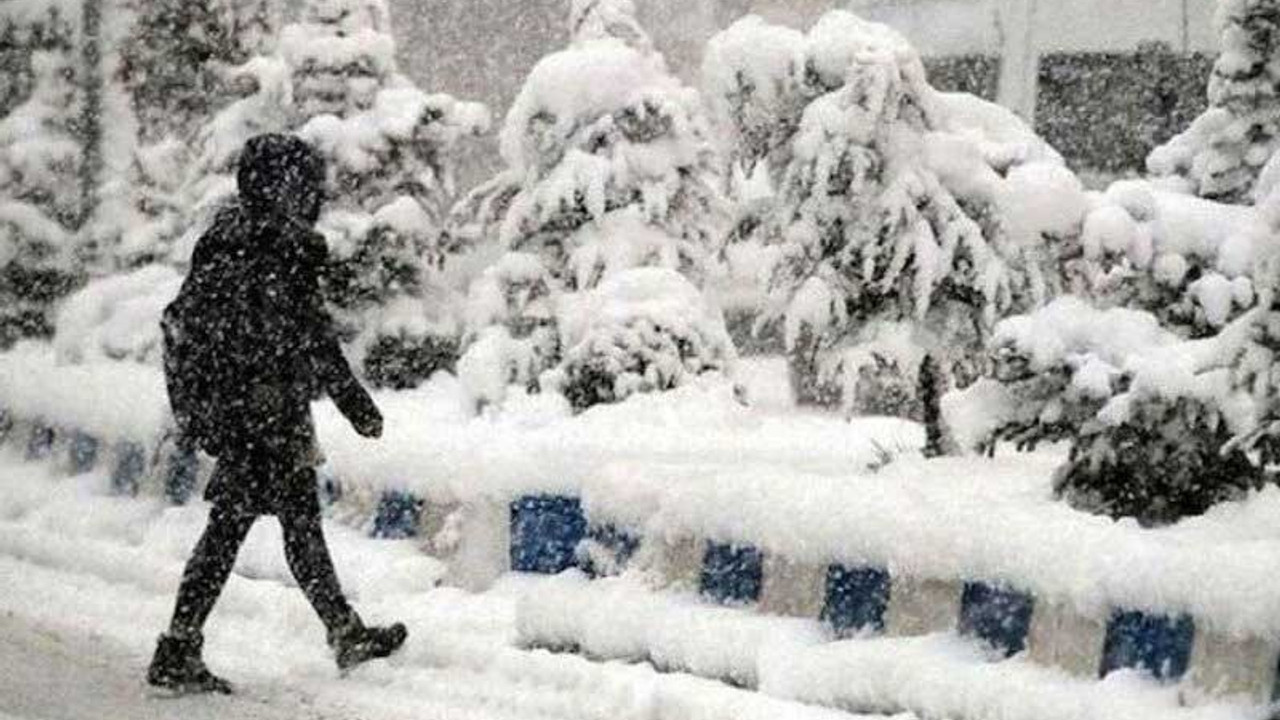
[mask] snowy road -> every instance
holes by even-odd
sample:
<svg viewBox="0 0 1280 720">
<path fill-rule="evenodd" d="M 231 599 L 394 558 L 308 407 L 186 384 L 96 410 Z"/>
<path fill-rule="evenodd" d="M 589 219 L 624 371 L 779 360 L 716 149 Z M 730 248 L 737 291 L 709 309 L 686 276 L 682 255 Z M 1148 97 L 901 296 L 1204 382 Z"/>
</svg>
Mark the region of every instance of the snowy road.
<svg viewBox="0 0 1280 720">
<path fill-rule="evenodd" d="M 59 478 L 47 468 L 0 457 L 0 720 L 144 720 L 150 718 L 415 718 L 646 718 L 849 718 L 837 713 L 772 699 L 692 677 L 659 674 L 647 666 L 590 663 L 580 658 L 514 648 L 514 599 L 531 589 L 531 580 L 512 578 L 493 591 L 477 596 L 435 586 L 443 568 L 409 543 L 376 542 L 337 524 L 328 527 L 339 570 L 358 607 L 372 620 L 404 619 L 412 632 L 403 654 L 340 678 L 326 652 L 322 630 L 289 578 L 273 520 L 262 521 L 255 529 L 208 630 L 207 657 L 211 666 L 239 684 L 237 698 L 157 699 L 140 682 L 156 633 L 164 627 L 184 557 L 202 527 L 203 508 L 167 508 L 154 501 L 108 498 L 103 477 Z"/>
</svg>

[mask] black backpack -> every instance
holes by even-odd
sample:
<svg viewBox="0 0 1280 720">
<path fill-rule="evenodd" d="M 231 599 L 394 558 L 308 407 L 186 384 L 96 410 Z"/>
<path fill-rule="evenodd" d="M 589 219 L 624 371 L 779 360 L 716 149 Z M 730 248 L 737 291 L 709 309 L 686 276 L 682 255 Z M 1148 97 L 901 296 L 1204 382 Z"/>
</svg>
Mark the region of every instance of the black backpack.
<svg viewBox="0 0 1280 720">
<path fill-rule="evenodd" d="M 195 282 L 189 277 L 174 300 L 165 308 L 161 320 L 165 379 L 172 413 L 183 447 L 202 450 L 216 458 L 234 440 L 233 435 L 244 422 L 243 413 L 247 401 L 246 390 L 255 381 L 252 346 L 264 336 L 242 305 L 243 298 L 214 290 L 220 286 L 219 278 L 210 276 L 228 269 L 219 267 L 202 273 L 204 282 Z"/>
<path fill-rule="evenodd" d="M 165 308 L 161 322 L 163 338 L 163 359 L 165 378 L 172 414 L 177 427 L 180 445 L 185 448 L 202 450 L 215 456 L 221 453 L 223 441 L 218 432 L 223 423 L 218 416 L 220 379 L 213 376 L 217 363 L 211 361 L 212 339 L 208 324 L 202 317 L 208 317 L 201 309 L 198 295 L 188 283 L 184 283 L 178 297 Z"/>
</svg>

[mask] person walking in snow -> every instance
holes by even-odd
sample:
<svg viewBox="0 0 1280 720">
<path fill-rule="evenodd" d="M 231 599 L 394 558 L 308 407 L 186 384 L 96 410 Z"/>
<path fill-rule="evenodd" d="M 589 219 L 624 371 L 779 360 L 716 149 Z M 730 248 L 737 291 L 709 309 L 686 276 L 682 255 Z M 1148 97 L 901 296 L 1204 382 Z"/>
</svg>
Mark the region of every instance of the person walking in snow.
<svg viewBox="0 0 1280 720">
<path fill-rule="evenodd" d="M 328 630 L 327 637 L 340 670 L 395 652 L 407 638 L 404 624 L 368 628 L 347 601 L 341 588 L 323 534 L 315 468 L 321 462 L 310 409 L 311 400 L 327 394 L 361 436 L 380 438 L 383 422 L 379 410 L 353 374 L 340 349 L 334 325 L 325 308 L 319 283 L 327 248 L 314 230 L 323 202 L 324 161 L 314 149 L 295 137 L 271 134 L 252 138 L 243 149 L 237 172 L 239 199 L 219 214 L 194 249 L 190 271 L 177 298 L 166 308 L 163 319 L 166 382 L 181 442 L 217 457 L 217 464 L 204 497 L 213 505 L 206 528 L 185 568 L 169 630 L 161 636 L 146 677 L 150 685 L 180 692 L 231 692 L 230 684 L 208 670 L 202 658 L 202 629 L 233 568 L 238 551 L 258 516 L 276 515 L 282 525 L 287 562 L 300 587 Z"/>
</svg>

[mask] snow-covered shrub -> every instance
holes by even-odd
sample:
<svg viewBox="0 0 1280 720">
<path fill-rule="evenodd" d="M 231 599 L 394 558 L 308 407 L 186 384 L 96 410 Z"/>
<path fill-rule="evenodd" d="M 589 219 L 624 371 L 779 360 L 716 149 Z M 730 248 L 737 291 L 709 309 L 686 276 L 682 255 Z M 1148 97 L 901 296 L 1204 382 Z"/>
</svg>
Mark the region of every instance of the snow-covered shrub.
<svg viewBox="0 0 1280 720">
<path fill-rule="evenodd" d="M 55 302 L 76 286 L 79 264 L 78 231 L 83 215 L 83 195 L 80 175 L 85 151 L 76 131 L 82 96 L 69 52 L 41 52 L 32 57 L 35 84 L 30 97 L 0 121 L 0 347 L 7 347 L 19 338 L 52 334 L 50 311 Z"/>
<path fill-rule="evenodd" d="M 1146 526 L 1164 525 L 1202 514 L 1220 502 L 1242 498 L 1248 491 L 1260 488 L 1265 483 L 1265 475 L 1242 450 L 1229 446 L 1232 435 L 1217 406 L 1193 397 L 1154 397 L 1135 398 L 1125 421 L 1113 425 L 1095 421 L 1086 425 L 1073 445 L 1068 463 L 1057 472 L 1055 490 L 1076 508 L 1116 518 L 1133 517 Z"/>
<path fill-rule="evenodd" d="M 1252 277 L 1254 245 L 1259 242 L 1252 210 L 1165 191 L 1144 181 L 1122 181 L 1106 190 L 1086 219 L 1081 238 L 1081 256 L 1068 273 L 1079 285 L 1072 289 L 1090 296 L 1100 307 L 1123 307 L 1144 310 L 1155 315 L 1163 326 L 1188 338 L 1209 337 L 1254 306 L 1259 296 Z"/>
<path fill-rule="evenodd" d="M 242 148 L 250 138 L 263 133 L 285 131 L 292 121 L 289 68 L 280 58 L 260 55 L 252 58 L 240 65 L 220 68 L 220 76 L 234 99 L 200 127 L 194 139 L 194 160 L 182 186 L 183 220 L 188 229 L 178 253 L 181 258 L 189 256 L 194 241 L 220 208 L 236 194 L 236 168 Z"/>
<path fill-rule="evenodd" d="M 577 0 L 571 5 L 571 46 L 543 59 L 532 72 L 509 113 L 500 139 L 506 170 L 455 208 L 452 225 L 458 235 L 493 244 L 510 256 L 472 290 L 472 302 L 484 312 L 470 312 L 467 355 L 461 364 L 467 369 L 491 368 L 485 380 L 463 371 L 476 393 L 490 394 L 514 377 L 538 386 L 538 376 L 568 360 L 557 307 L 572 307 L 616 276 L 637 268 L 664 268 L 682 275 L 701 288 L 711 271 L 728 221 L 717 161 L 697 93 L 679 83 L 636 21 L 631 0 Z M 522 309 L 491 312 L 494 307 L 509 308 L 511 292 L 523 293 L 522 287 L 538 287 L 539 299 L 560 296 L 563 301 L 536 318 L 526 318 Z M 516 343 L 511 349 L 497 347 L 503 342 Z M 505 272 L 519 267 L 518 276 Z"/>
<path fill-rule="evenodd" d="M 734 156 L 766 163 L 777 195 L 769 210 L 738 238 L 779 248 L 772 284 L 772 313 L 785 319 L 799 401 L 826 404 L 840 401 L 849 382 L 838 375 L 916 374 L 902 359 L 883 358 L 872 366 L 849 363 L 842 349 L 866 340 L 868 329 L 886 323 L 909 323 L 921 349 L 941 354 L 946 374 L 980 353 L 988 329 L 997 318 L 1041 305 L 1059 291 L 1057 261 L 1075 241 L 1088 205 L 1080 182 L 1062 165 L 1060 157 L 1012 114 L 973 96 L 937 92 L 928 84 L 919 54 L 897 32 L 842 11 L 828 13 L 800 41 L 755 19 L 742 21 L 716 41 L 704 74 L 739 146 Z M 755 37 L 791 37 L 778 57 L 752 51 Z M 796 97 L 804 104 L 797 120 L 793 120 Z"/>
<path fill-rule="evenodd" d="M 730 371 L 736 355 L 719 308 L 712 306 L 690 281 L 675 271 L 663 268 L 635 268 L 609 277 L 597 288 L 574 298 L 575 306 L 561 316 L 565 358 L 548 382 L 567 398 L 574 409 L 580 411 L 599 404 L 619 402 L 634 394 L 672 390 L 705 373 Z"/>
<path fill-rule="evenodd" d="M 280 48 L 293 74 L 292 82 L 299 111 L 305 118 L 326 115 L 345 117 L 358 111 L 371 109 L 377 94 L 397 73 L 395 57 L 396 47 L 392 34 L 390 14 L 384 0 L 308 0 L 303 6 L 300 21 L 284 27 L 280 39 Z"/>
<path fill-rule="evenodd" d="M 1073 441 L 1070 457 L 1057 476 L 1057 491 L 1080 509 L 1118 517 L 1135 517 L 1147 524 L 1164 524 L 1198 513 L 1264 482 L 1262 455 L 1250 458 L 1250 450 L 1265 450 L 1260 433 L 1271 424 L 1264 419 L 1277 411 L 1271 371 L 1275 312 L 1256 310 L 1244 315 L 1214 337 L 1188 341 L 1162 327 L 1154 315 L 1136 309 L 1098 309 L 1079 299 L 1068 296 L 1035 313 L 1002 321 L 993 339 L 994 365 L 992 376 L 945 400 L 948 426 L 963 433 L 961 443 L 991 449 L 1003 440 L 1028 450 L 1043 442 Z"/>
<path fill-rule="evenodd" d="M 1217 20 L 1221 28 L 1222 52 L 1215 65 L 1208 89 L 1210 108 L 1192 123 L 1191 127 L 1164 146 L 1155 150 L 1148 159 L 1148 168 L 1154 175 L 1182 178 L 1186 189 L 1200 196 L 1235 203 L 1246 202 L 1251 199 L 1254 186 L 1262 170 L 1280 147 L 1280 35 L 1280 3 L 1276 0 L 1220 0 Z"/>
<path fill-rule="evenodd" d="M 758 230 L 777 209 L 778 193 L 775 184 L 791 157 L 791 144 L 805 107 L 815 91 L 805 80 L 805 33 L 786 27 L 770 25 L 757 16 L 746 16 L 711 39 L 705 50 L 701 74 L 701 89 L 707 102 L 722 151 L 726 193 L 733 209 L 732 224 L 726 243 L 723 274 L 714 286 L 729 318 L 736 345 L 746 353 L 753 348 L 776 350 L 781 343 L 781 320 L 767 316 L 769 270 L 776 261 L 777 247 L 765 247 Z"/>
</svg>

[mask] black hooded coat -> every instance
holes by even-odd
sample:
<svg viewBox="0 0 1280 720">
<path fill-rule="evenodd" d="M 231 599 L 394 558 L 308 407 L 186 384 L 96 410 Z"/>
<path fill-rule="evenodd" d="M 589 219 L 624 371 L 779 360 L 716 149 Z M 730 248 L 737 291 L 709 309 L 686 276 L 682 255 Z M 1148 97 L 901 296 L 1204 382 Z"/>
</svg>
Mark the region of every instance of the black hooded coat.
<svg viewBox="0 0 1280 720">
<path fill-rule="evenodd" d="M 176 300 L 165 311 L 166 343 L 173 327 L 185 341 L 197 346 L 198 367 L 186 373 L 172 372 L 167 351 L 165 360 L 170 399 L 181 436 L 220 460 L 204 496 L 211 502 L 251 514 L 280 514 L 316 502 L 314 467 L 321 462 L 309 403 L 327 394 L 361 435 L 379 435 L 382 417 L 342 354 L 334 324 L 325 307 L 320 282 L 327 251 L 323 238 L 313 231 L 323 197 L 324 161 L 303 141 L 284 135 L 267 135 L 252 139 L 243 150 L 238 172 L 239 201 L 220 212 L 194 249 L 190 271 Z"/>
</svg>

